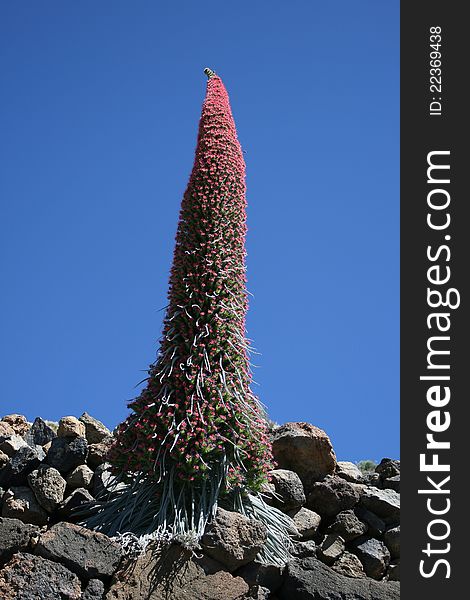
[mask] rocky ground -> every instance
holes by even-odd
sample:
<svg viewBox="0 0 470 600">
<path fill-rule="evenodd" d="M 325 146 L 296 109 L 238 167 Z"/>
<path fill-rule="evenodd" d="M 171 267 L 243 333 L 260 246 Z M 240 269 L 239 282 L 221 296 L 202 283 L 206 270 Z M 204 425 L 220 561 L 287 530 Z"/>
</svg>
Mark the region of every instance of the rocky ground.
<svg viewBox="0 0 470 600">
<path fill-rule="evenodd" d="M 384 458 L 374 472 L 364 474 L 352 463 L 337 461 L 329 438 L 323 431 L 307 423 L 288 423 L 272 430 L 273 451 L 278 466 L 266 491 L 268 501 L 290 516 L 298 532 L 293 544 L 293 558 L 284 569 L 257 564 L 255 558 L 265 538 L 263 525 L 219 508 L 215 521 L 208 526 L 197 557 L 175 544 L 163 551 L 150 550 L 134 563 L 123 557 L 120 546 L 109 538 L 75 524 L 72 509 L 91 499 L 105 486 L 110 476 L 109 465 L 104 461 L 113 435 L 102 423 L 85 413 L 79 418 L 65 417 L 57 424 L 37 418 L 31 425 L 22 415 L 7 415 L 0 421 L 0 598 L 7 600 L 217 600 L 265 599 L 274 600 L 399 600 L 400 532 L 400 462 Z"/>
</svg>

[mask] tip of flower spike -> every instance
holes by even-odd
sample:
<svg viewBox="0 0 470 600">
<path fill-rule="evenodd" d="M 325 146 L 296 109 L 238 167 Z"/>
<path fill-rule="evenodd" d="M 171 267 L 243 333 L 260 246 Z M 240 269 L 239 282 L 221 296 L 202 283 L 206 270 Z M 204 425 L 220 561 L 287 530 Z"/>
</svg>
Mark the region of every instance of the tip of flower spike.
<svg viewBox="0 0 470 600">
<path fill-rule="evenodd" d="M 204 70 L 204 72 L 208 78 L 209 79 L 210 79 L 216 75 L 214 71 L 211 69 L 207 67 Z"/>
</svg>

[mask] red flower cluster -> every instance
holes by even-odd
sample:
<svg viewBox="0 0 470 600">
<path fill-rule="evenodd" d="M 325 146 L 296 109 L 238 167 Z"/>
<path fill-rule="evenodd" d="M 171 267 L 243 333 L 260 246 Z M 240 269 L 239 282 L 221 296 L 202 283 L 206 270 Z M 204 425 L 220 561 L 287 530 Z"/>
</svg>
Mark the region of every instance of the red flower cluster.
<svg viewBox="0 0 470 600">
<path fill-rule="evenodd" d="M 120 427 L 110 457 L 115 471 L 130 476 L 142 472 L 156 481 L 163 480 L 171 469 L 177 481 L 200 483 L 223 464 L 226 490 L 236 485 L 244 485 L 254 491 L 259 490 L 272 466 L 272 458 L 264 414 L 250 387 L 251 380 L 245 335 L 245 316 L 248 305 L 246 292 L 245 259 L 246 211 L 245 166 L 226 90 L 220 78 L 210 73 L 201 117 L 194 165 L 182 203 L 170 279 L 169 300 L 159 352 L 155 364 L 150 367 L 147 387 L 128 407 L 133 411 Z"/>
</svg>

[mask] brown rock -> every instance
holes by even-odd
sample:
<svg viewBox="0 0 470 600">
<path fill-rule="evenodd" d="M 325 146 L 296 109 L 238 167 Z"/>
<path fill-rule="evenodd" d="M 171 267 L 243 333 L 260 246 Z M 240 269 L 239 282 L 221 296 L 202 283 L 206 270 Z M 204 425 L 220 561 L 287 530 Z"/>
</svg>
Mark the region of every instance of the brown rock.
<svg viewBox="0 0 470 600">
<path fill-rule="evenodd" d="M 5 437 L 15 435 L 16 433 L 12 427 L 6 422 L 2 421 L 0 421 L 0 437 Z"/>
<path fill-rule="evenodd" d="M 329 438 L 324 431 L 308 423 L 300 422 L 291 422 L 274 429 L 272 440 L 273 454 L 279 468 L 293 471 L 297 473 L 305 486 L 310 486 L 311 482 L 322 478 L 326 475 L 334 473 L 336 466 L 336 457 Z"/>
<path fill-rule="evenodd" d="M 321 522 L 321 516 L 317 513 L 303 507 L 297 510 L 291 511 L 288 514 L 293 520 L 295 526 L 298 532 L 301 540 L 308 540 L 314 537 Z"/>
<path fill-rule="evenodd" d="M 345 549 L 345 544 L 343 539 L 339 535 L 335 534 L 327 534 L 324 538 L 321 544 L 318 548 L 317 553 L 318 557 L 327 565 L 331 565 L 341 556 Z"/>
<path fill-rule="evenodd" d="M 356 578 L 362 578 L 366 577 L 362 564 L 357 556 L 349 552 L 345 551 L 340 557 L 333 565 L 332 567 L 336 572 L 349 577 Z"/>
<path fill-rule="evenodd" d="M 305 504 L 306 499 L 302 483 L 299 477 L 295 472 L 283 469 L 276 469 L 270 472 L 271 482 L 274 487 L 275 495 L 272 496 L 271 503 L 277 508 L 285 512 L 299 508 Z"/>
<path fill-rule="evenodd" d="M 66 480 L 68 486 L 73 489 L 79 488 L 83 488 L 87 489 L 90 487 L 92 479 L 94 474 L 92 470 L 86 465 L 79 465 L 69 474 Z"/>
<path fill-rule="evenodd" d="M 85 425 L 81 422 L 74 416 L 67 416 L 60 419 L 57 433 L 58 437 L 67 438 L 71 438 L 80 437 L 85 438 L 86 431 L 85 429 Z"/>
<path fill-rule="evenodd" d="M 92 444 L 88 446 L 88 455 L 87 462 L 90 467 L 94 470 L 100 465 L 107 461 L 108 453 L 110 449 L 113 442 L 113 437 L 108 437 L 101 442 L 97 444 Z"/>
<path fill-rule="evenodd" d="M 86 412 L 84 412 L 79 419 L 85 426 L 86 430 L 86 438 L 89 444 L 93 444 L 102 442 L 103 440 L 112 435 L 110 430 L 100 421 L 90 415 Z"/>
<path fill-rule="evenodd" d="M 266 540 L 267 534 L 265 526 L 260 522 L 248 518 L 238 513 L 218 508 L 215 518 L 207 526 L 201 544 L 208 555 L 224 565 L 230 572 L 255 559 Z"/>
<path fill-rule="evenodd" d="M 2 422 L 6 423 L 11 426 L 15 433 L 16 434 L 22 436 L 29 430 L 30 426 L 25 416 L 18 414 L 10 414 L 12 415 L 7 415 L 3 417 Z"/>
<path fill-rule="evenodd" d="M 4 600 L 79 600 L 81 596 L 81 586 L 79 578 L 60 564 L 29 554 L 17 553 L 0 571 L 0 597 Z"/>
<path fill-rule="evenodd" d="M 11 487 L 3 496 L 2 516 L 7 518 L 18 519 L 24 523 L 28 523 L 41 526 L 46 524 L 48 519 L 47 513 L 39 504 L 33 492 L 29 487 L 23 486 Z"/>
<path fill-rule="evenodd" d="M 0 450 L 0 469 L 4 467 L 7 463 L 9 459 L 8 455 L 4 453 L 4 452 Z"/>
<path fill-rule="evenodd" d="M 307 499 L 307 507 L 323 516 L 332 517 L 342 511 L 353 508 L 359 502 L 361 489 L 356 484 L 350 483 L 340 477 L 329 475 L 319 482 L 315 482 Z"/>
</svg>

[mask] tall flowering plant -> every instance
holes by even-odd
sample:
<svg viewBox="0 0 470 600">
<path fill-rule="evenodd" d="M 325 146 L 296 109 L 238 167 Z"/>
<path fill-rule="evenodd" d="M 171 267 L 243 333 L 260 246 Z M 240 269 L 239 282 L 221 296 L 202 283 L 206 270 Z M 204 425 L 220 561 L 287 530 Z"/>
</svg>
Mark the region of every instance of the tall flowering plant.
<svg viewBox="0 0 470 600">
<path fill-rule="evenodd" d="M 199 539 L 218 502 L 232 503 L 233 508 L 262 519 L 268 510 L 267 522 L 278 520 L 279 527 L 286 527 L 281 514 L 265 505 L 259 495 L 273 466 L 265 413 L 250 387 L 249 346 L 245 336 L 245 318 L 248 305 L 246 287 L 245 262 L 246 208 L 245 165 L 226 90 L 222 81 L 212 70 L 206 68 L 207 90 L 200 120 L 194 165 L 182 200 L 162 336 L 156 361 L 149 369 L 146 388 L 129 406 L 131 413 L 119 427 L 109 458 L 119 485 L 104 505 L 98 506 L 92 525 L 111 534 L 130 532 L 140 537 L 155 534 Z"/>
</svg>

